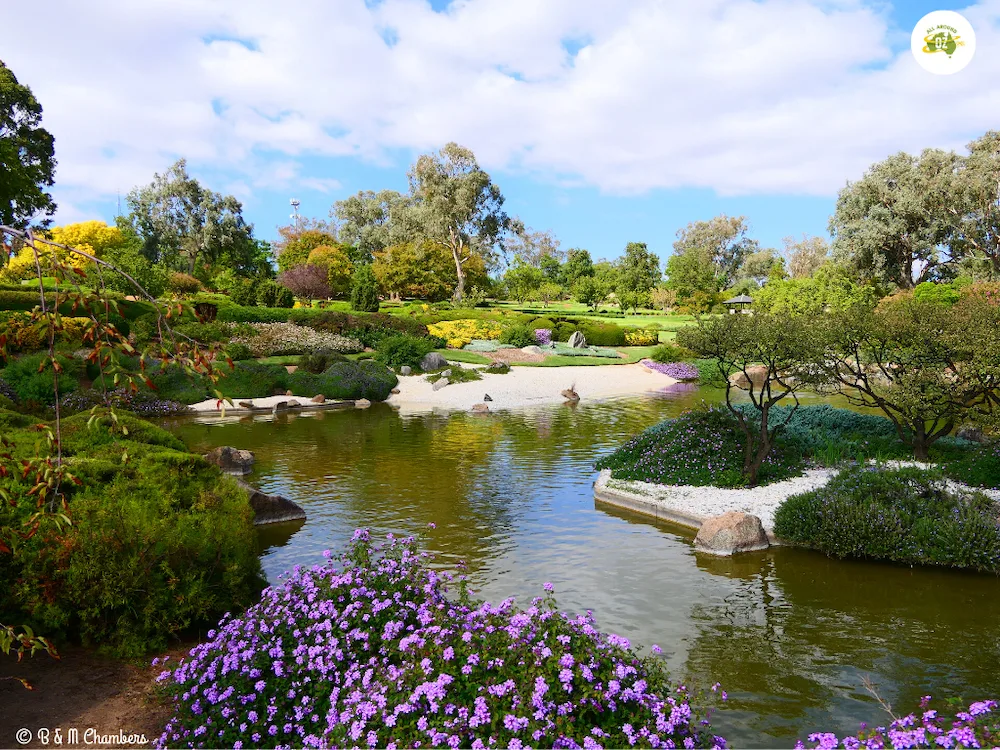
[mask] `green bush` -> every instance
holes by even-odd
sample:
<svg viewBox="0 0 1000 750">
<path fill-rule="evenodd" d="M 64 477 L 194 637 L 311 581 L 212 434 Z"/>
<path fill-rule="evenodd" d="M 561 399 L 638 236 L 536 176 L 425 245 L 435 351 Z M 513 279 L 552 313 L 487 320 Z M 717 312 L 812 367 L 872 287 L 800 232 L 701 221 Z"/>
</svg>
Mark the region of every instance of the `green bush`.
<svg viewBox="0 0 1000 750">
<path fill-rule="evenodd" d="M 399 334 L 404 334 L 415 337 L 428 337 L 428 329 L 425 325 L 413 319 L 380 313 L 360 313 L 352 314 L 336 311 L 322 311 L 300 320 L 301 310 L 295 310 L 291 318 L 293 322 L 300 323 L 319 330 L 345 335 L 358 340 L 365 346 L 374 348 L 383 337 Z M 436 348 L 444 347 L 443 343 Z"/>
<path fill-rule="evenodd" d="M 154 390 L 160 398 L 186 404 L 198 403 L 208 398 L 212 389 L 211 383 L 203 376 L 187 374 L 180 366 L 155 363 L 148 367 L 147 374 L 153 384 Z"/>
<path fill-rule="evenodd" d="M 939 472 L 912 468 L 891 470 L 863 465 L 843 471 L 822 488 L 790 497 L 780 505 L 775 514 L 775 534 L 784 540 L 813 547 L 833 556 L 868 558 L 907 564 L 939 565 L 1000 574 L 1000 531 L 995 503 L 980 492 L 950 491 Z"/>
<path fill-rule="evenodd" d="M 177 295 L 191 295 L 203 290 L 202 283 L 195 277 L 185 273 L 178 272 L 174 272 L 169 274 L 166 285 L 167 290 Z"/>
<path fill-rule="evenodd" d="M 538 317 L 528 323 L 529 327 L 533 329 L 546 329 L 554 331 L 556 327 L 556 323 L 550 319 L 543 317 Z"/>
<path fill-rule="evenodd" d="M 603 346 L 610 347 L 623 346 L 626 344 L 625 333 L 625 329 L 615 324 L 611 323 L 585 322 L 579 327 L 584 335 L 588 344 L 592 346 Z"/>
<path fill-rule="evenodd" d="M 370 265 L 365 264 L 358 267 L 355 271 L 352 279 L 350 301 L 352 310 L 363 312 L 377 312 L 379 308 L 378 286 L 377 281 Z"/>
<path fill-rule="evenodd" d="M 666 344 L 661 344 L 655 347 L 649 357 L 654 361 L 662 363 L 667 363 L 693 360 L 696 356 L 694 353 L 684 347 L 668 343 Z"/>
<path fill-rule="evenodd" d="M 528 346 L 537 345 L 534 329 L 524 324 L 515 324 L 502 329 L 499 341 L 503 344 L 508 344 L 519 348 Z"/>
<path fill-rule="evenodd" d="M 0 587 L 0 611 L 48 636 L 71 639 L 123 657 L 139 657 L 151 651 L 160 651 L 216 621 L 223 612 L 241 609 L 254 603 L 264 583 L 256 552 L 252 513 L 243 490 L 200 457 L 184 452 L 184 445 L 167 432 L 123 413 L 118 418 L 128 429 L 128 437 L 99 422 L 88 429 L 86 413 L 62 421 L 63 452 L 83 486 L 70 488 L 69 503 L 74 523 L 59 535 L 51 525 L 17 545 L 13 554 L 0 556 L 0 576 L 10 584 Z M 3 434 L 14 442 L 15 455 L 31 456 L 38 442 L 36 432 L 24 428 L 13 414 L 0 412 L 0 422 L 18 427 L 4 427 Z M 0 507 L 0 525 L 19 527 L 37 509 L 33 501 Z M 10 475 L 0 482 L 14 497 L 24 498 L 29 485 Z"/>
<path fill-rule="evenodd" d="M 229 291 L 229 296 L 234 304 L 247 307 L 255 306 L 257 299 L 257 284 L 256 280 L 248 279 L 235 279 Z"/>
<path fill-rule="evenodd" d="M 39 373 L 39 368 L 50 359 L 47 352 L 40 352 L 21 357 L 8 362 L 7 366 L 0 372 L 0 376 L 13 390 L 19 401 L 34 402 L 48 406 L 54 405 L 56 398 L 53 377 L 54 373 L 51 365 L 45 365 L 43 371 Z M 58 377 L 59 396 L 73 392 L 79 385 L 79 377 L 83 374 L 84 368 L 82 361 L 57 354 L 56 359 L 64 371 Z"/>
<path fill-rule="evenodd" d="M 443 377 L 443 372 L 449 370 L 451 371 L 447 378 L 450 383 L 472 382 L 482 380 L 482 376 L 478 370 L 473 368 L 462 368 L 458 363 L 450 363 L 447 369 L 440 371 L 428 376 L 427 380 L 432 383 L 436 382 Z"/>
<path fill-rule="evenodd" d="M 697 368 L 699 372 L 698 384 L 702 385 L 722 388 L 725 387 L 725 381 L 717 366 L 717 361 L 713 359 L 695 359 L 689 363 Z"/>
<path fill-rule="evenodd" d="M 968 446 L 961 456 L 946 460 L 943 468 L 948 475 L 972 486 L 992 488 L 1000 488 L 1000 441 L 981 445 L 973 444 Z"/>
<path fill-rule="evenodd" d="M 371 360 L 355 362 L 349 361 L 335 362 L 324 373 L 315 374 L 299 370 L 288 376 L 288 386 L 297 396 L 310 397 L 321 394 L 330 399 L 367 399 L 371 401 L 384 401 L 398 382 L 397 376 L 381 364 Z"/>
<path fill-rule="evenodd" d="M 567 342 L 574 332 L 580 330 L 576 324 L 568 322 L 559 322 L 553 330 L 553 341 L 562 342 Z"/>
<path fill-rule="evenodd" d="M 249 360 L 254 358 L 253 353 L 247 345 L 241 342 L 231 342 L 224 347 L 224 352 L 231 360 L 235 361 Z"/>
<path fill-rule="evenodd" d="M 174 331 L 204 344 L 219 343 L 227 341 L 233 336 L 233 327 L 225 322 L 214 321 L 209 323 L 190 322 L 183 323 L 173 326 Z"/>
<path fill-rule="evenodd" d="M 731 487 L 744 485 L 742 473 L 743 451 L 742 434 L 734 417 L 724 408 L 712 408 L 707 410 L 689 411 L 676 418 L 662 422 L 649 428 L 597 462 L 596 469 L 610 469 L 613 478 L 666 484 Z M 804 463 L 794 446 L 778 443 L 764 462 L 758 476 L 761 485 L 801 474 Z"/>
<path fill-rule="evenodd" d="M 298 369 L 315 374 L 323 373 L 331 365 L 335 362 L 347 361 L 347 358 L 339 352 L 327 351 L 310 354 L 302 355 L 297 362 Z"/>
<path fill-rule="evenodd" d="M 385 365 L 396 369 L 405 365 L 415 368 L 419 368 L 419 363 L 424 356 L 437 348 L 437 341 L 424 337 L 420 338 L 403 334 L 383 338 L 377 343 L 375 359 Z"/>
<path fill-rule="evenodd" d="M 282 365 L 266 364 L 253 361 L 240 361 L 235 363 L 234 368 L 222 370 L 222 376 L 214 387 L 226 397 L 242 399 L 263 398 L 283 393 L 288 389 L 289 375 L 286 367 Z"/>
<path fill-rule="evenodd" d="M 294 304 L 294 296 L 292 292 L 285 287 L 272 280 L 263 280 L 257 284 L 257 288 L 256 297 L 258 305 L 269 308 L 292 308 Z"/>
</svg>

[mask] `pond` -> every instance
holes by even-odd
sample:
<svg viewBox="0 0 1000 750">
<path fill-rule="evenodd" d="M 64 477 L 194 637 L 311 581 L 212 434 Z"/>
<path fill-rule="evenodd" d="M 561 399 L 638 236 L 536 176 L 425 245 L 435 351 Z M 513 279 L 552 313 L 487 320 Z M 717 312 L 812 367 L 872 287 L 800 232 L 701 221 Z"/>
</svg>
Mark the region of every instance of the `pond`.
<svg viewBox="0 0 1000 750">
<path fill-rule="evenodd" d="M 991 576 L 829 559 L 819 553 L 783 547 L 721 560 L 693 552 L 692 533 L 594 503 L 592 463 L 630 436 L 701 401 L 718 401 L 719 392 L 683 388 L 648 397 L 480 415 L 424 413 L 404 415 L 381 403 L 369 409 L 284 416 L 173 421 L 168 425 L 195 451 L 226 444 L 255 451 L 258 460 L 251 480 L 267 491 L 285 494 L 307 509 L 306 523 L 263 531 L 263 564 L 271 581 L 293 566 L 321 563 L 323 549 L 341 549 L 355 528 L 364 526 L 380 533 L 418 534 L 445 568 L 465 561 L 478 594 L 493 601 L 512 595 L 525 602 L 551 580 L 561 607 L 573 611 L 593 610 L 602 628 L 626 636 L 644 650 L 659 643 L 674 677 L 704 687 L 720 681 L 731 698 L 714 716 L 716 729 L 738 747 L 790 747 L 810 731 L 856 732 L 858 722 L 885 723 L 887 717 L 862 685 L 867 677 L 900 714 L 915 709 L 922 694 L 978 700 L 1000 696 L 1000 580 Z"/>
</svg>

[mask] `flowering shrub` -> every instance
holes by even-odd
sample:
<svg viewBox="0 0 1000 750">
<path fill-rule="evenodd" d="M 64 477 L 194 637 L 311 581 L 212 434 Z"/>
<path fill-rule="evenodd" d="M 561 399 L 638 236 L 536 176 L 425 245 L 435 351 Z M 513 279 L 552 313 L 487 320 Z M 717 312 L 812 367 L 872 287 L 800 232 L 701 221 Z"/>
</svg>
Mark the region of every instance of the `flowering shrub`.
<svg viewBox="0 0 1000 750">
<path fill-rule="evenodd" d="M 707 410 L 686 412 L 677 418 L 654 425 L 596 463 L 596 469 L 610 469 L 614 478 L 677 485 L 732 487 L 742 485 L 745 481 L 742 475 L 743 451 L 741 436 L 734 417 L 725 408 L 712 408 Z M 760 470 L 760 484 L 776 481 L 800 474 L 803 461 L 798 452 L 783 444 L 777 444 L 765 460 Z"/>
<path fill-rule="evenodd" d="M 836 557 L 857 557 L 887 560 L 907 564 L 939 565 L 1000 573 L 1000 531 L 995 503 L 984 494 L 951 487 L 936 472 L 913 468 L 890 470 L 870 466 L 846 469 L 819 489 L 789 497 L 776 509 L 775 532 L 782 539 L 816 548 Z"/>
<path fill-rule="evenodd" d="M 469 319 L 462 319 L 451 321 L 443 321 L 427 325 L 429 334 L 445 339 L 449 348 L 459 349 L 468 344 L 474 339 L 485 340 L 496 340 L 500 338 L 501 328 L 498 322 L 489 320 Z"/>
<path fill-rule="evenodd" d="M 931 696 L 924 696 L 921 701 L 919 718 L 915 712 L 893 721 L 888 727 L 882 726 L 871 728 L 862 725 L 858 735 L 839 738 L 833 733 L 814 733 L 807 736 L 813 748 L 856 750 L 860 748 L 918 748 L 997 747 L 1000 743 L 1000 716 L 995 711 L 998 705 L 994 699 L 972 703 L 967 710 L 958 711 L 952 716 L 930 709 Z M 795 748 L 806 748 L 805 744 L 800 741 Z"/>
<path fill-rule="evenodd" d="M 643 359 L 642 364 L 646 367 L 681 381 L 690 380 L 695 380 L 699 378 L 699 370 L 695 367 L 687 363 L 680 362 L 662 363 L 647 359 Z"/>
<path fill-rule="evenodd" d="M 328 747 L 560 747 L 707 747 L 725 744 L 696 713 L 684 688 L 670 689 L 659 660 L 637 658 L 627 639 L 598 632 L 590 614 L 572 618 L 556 611 L 550 595 L 521 611 L 508 599 L 497 605 L 470 601 L 461 582 L 457 599 L 447 598 L 450 576 L 431 569 L 408 538 L 373 545 L 367 531 L 357 530 L 349 549 L 340 560 L 305 571 L 298 568 L 281 585 L 264 590 L 262 601 L 240 617 L 225 616 L 206 642 L 193 649 L 188 660 L 158 676 L 173 695 L 174 713 L 157 743 L 158 747 L 283 746 Z"/>
<path fill-rule="evenodd" d="M 6 347 L 8 354 L 19 352 L 33 352 L 48 346 L 48 335 L 39 325 L 31 323 L 31 313 L 11 311 L 0 311 L 0 331 L 6 338 Z M 60 316 L 61 329 L 56 332 L 56 343 L 80 343 L 92 322 L 89 318 Z M 2 363 L 2 355 L 0 355 L 0 363 Z"/>
<path fill-rule="evenodd" d="M 624 335 L 626 345 L 633 346 L 650 346 L 658 344 L 659 336 L 657 331 L 651 331 L 640 329 L 627 329 Z"/>
<path fill-rule="evenodd" d="M 290 323 L 254 323 L 255 336 L 235 336 L 232 342 L 246 345 L 255 357 L 261 357 L 278 355 L 311 353 L 323 350 L 328 350 L 343 353 L 353 353 L 361 351 L 363 347 L 357 340 L 336 334 L 315 330 L 306 326 L 300 326 Z"/>
<path fill-rule="evenodd" d="M 123 409 L 143 417 L 167 416 L 185 413 L 189 411 L 187 406 L 176 401 L 159 398 L 145 389 L 134 392 L 127 388 L 121 387 L 107 392 L 107 402 L 116 409 Z M 102 391 L 94 389 L 74 391 L 63 397 L 60 403 L 67 414 L 89 410 L 96 405 L 104 405 L 106 402 Z"/>
<path fill-rule="evenodd" d="M 541 346 L 546 346 L 552 343 L 552 329 L 539 328 L 534 330 L 536 342 Z"/>
</svg>

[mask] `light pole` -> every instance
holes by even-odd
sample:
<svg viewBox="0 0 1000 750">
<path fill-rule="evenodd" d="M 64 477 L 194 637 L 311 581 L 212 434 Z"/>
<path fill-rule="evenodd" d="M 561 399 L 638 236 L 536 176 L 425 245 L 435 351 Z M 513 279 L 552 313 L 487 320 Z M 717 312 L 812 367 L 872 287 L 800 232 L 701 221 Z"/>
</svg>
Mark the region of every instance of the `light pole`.
<svg viewBox="0 0 1000 750">
<path fill-rule="evenodd" d="M 295 229 L 298 230 L 299 226 L 299 218 L 298 209 L 300 205 L 300 201 L 295 198 L 290 199 L 290 204 L 293 209 L 293 214 L 289 217 L 293 219 Z"/>
</svg>

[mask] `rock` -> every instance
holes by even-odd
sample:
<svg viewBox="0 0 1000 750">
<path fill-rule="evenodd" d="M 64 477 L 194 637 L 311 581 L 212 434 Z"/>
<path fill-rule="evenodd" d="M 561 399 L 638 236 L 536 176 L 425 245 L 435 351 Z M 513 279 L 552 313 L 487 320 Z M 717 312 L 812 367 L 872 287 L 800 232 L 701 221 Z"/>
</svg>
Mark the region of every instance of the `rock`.
<svg viewBox="0 0 1000 750">
<path fill-rule="evenodd" d="M 985 443 L 986 439 L 981 429 L 973 425 L 964 425 L 956 433 L 957 438 L 979 443 Z"/>
<path fill-rule="evenodd" d="M 542 355 L 543 353 L 542 349 L 536 345 L 531 345 L 522 347 L 520 351 L 530 354 Z"/>
<path fill-rule="evenodd" d="M 485 394 L 483 400 L 486 402 L 491 402 L 494 400 L 488 395 L 490 394 Z"/>
<path fill-rule="evenodd" d="M 284 395 L 288 397 L 290 397 L 294 395 L 292 391 L 290 390 L 286 390 Z"/>
<path fill-rule="evenodd" d="M 242 408 L 253 409 L 255 407 L 252 401 L 241 401 L 236 404 Z"/>
<path fill-rule="evenodd" d="M 318 394 L 310 399 L 311 402 L 317 404 L 323 404 L 326 400 L 324 394 Z"/>
<path fill-rule="evenodd" d="M 580 400 L 580 395 L 575 391 L 574 387 L 561 391 L 561 395 L 569 401 L 575 402 Z"/>
<path fill-rule="evenodd" d="M 441 377 L 446 378 L 450 378 L 452 374 L 452 370 L 450 368 L 444 370 L 440 373 Z"/>
<path fill-rule="evenodd" d="M 280 401 L 275 403 L 272 407 L 272 411 L 279 411 L 288 409 L 288 401 Z"/>
<path fill-rule="evenodd" d="M 285 365 L 286 369 L 289 374 L 291 374 L 297 371 L 299 366 L 295 365 Z"/>
<path fill-rule="evenodd" d="M 439 370 L 447 367 L 447 361 L 439 352 L 430 352 L 423 357 L 420 362 L 420 369 L 426 372 L 435 370 Z"/>
<path fill-rule="evenodd" d="M 227 446 L 214 448 L 210 453 L 204 454 L 204 458 L 211 463 L 216 465 L 226 473 L 239 476 L 251 473 L 255 457 L 251 451 L 243 450 Z"/>
<path fill-rule="evenodd" d="M 371 406 L 371 401 L 367 399 L 362 398 L 362 399 L 355 400 L 354 404 L 356 408 L 367 408 Z"/>
<path fill-rule="evenodd" d="M 407 376 L 411 375 L 412 371 L 411 367 L 407 365 L 401 366 L 399 371 L 400 375 Z"/>
<path fill-rule="evenodd" d="M 489 406 L 485 403 L 477 403 L 471 407 L 471 412 L 476 413 L 485 413 L 489 412 Z"/>
<path fill-rule="evenodd" d="M 305 511 L 296 503 L 280 495 L 268 495 L 240 480 L 239 485 L 249 494 L 249 502 L 254 512 L 254 524 L 259 525 L 297 520 L 304 520 L 306 516 Z"/>
<path fill-rule="evenodd" d="M 302 408 L 300 403 L 296 400 L 291 400 L 287 402 L 287 409 L 297 409 Z"/>
<path fill-rule="evenodd" d="M 588 345 L 585 337 L 583 333 L 579 331 L 575 331 L 570 337 L 568 341 L 569 346 L 576 348 L 587 348 Z"/>
<path fill-rule="evenodd" d="M 735 553 L 767 549 L 769 545 L 766 534 L 758 517 L 744 512 L 731 511 L 721 515 L 707 519 L 700 528 L 695 540 L 695 549 L 701 551 L 720 556 L 729 556 Z"/>
<path fill-rule="evenodd" d="M 441 378 L 432 384 L 432 391 L 437 391 L 451 384 L 448 378 Z"/>
<path fill-rule="evenodd" d="M 755 390 L 761 387 L 767 378 L 768 372 L 768 368 L 764 366 L 752 366 L 747 368 L 746 373 L 740 372 L 733 373 L 729 378 L 730 383 L 736 387 L 747 391 L 751 382 L 753 383 Z"/>
<path fill-rule="evenodd" d="M 398 387 L 396 388 L 392 388 L 390 391 L 391 394 L 398 394 L 400 393 L 400 389 Z"/>
</svg>

